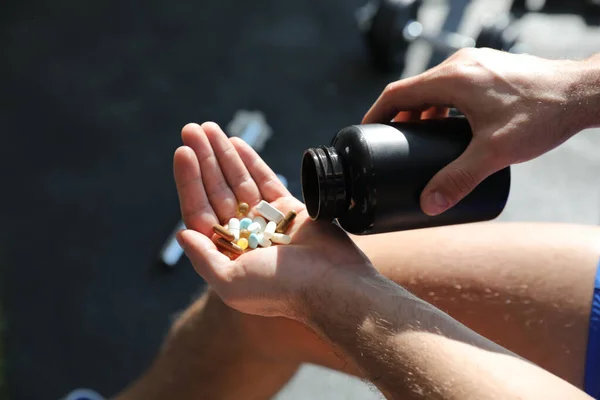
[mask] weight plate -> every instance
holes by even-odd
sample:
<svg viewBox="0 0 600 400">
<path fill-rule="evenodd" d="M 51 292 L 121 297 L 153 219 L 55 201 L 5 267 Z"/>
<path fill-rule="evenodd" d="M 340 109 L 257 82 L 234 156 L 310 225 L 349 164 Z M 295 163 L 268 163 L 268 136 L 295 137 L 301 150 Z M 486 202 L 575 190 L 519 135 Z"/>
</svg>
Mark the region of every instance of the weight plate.
<svg viewBox="0 0 600 400">
<path fill-rule="evenodd" d="M 403 36 L 404 27 L 412 20 L 416 20 L 419 9 L 423 0 L 380 0 L 371 24 L 365 35 L 371 57 L 376 66 L 385 71 L 400 71 L 404 68 L 406 52 L 410 44 Z"/>
</svg>

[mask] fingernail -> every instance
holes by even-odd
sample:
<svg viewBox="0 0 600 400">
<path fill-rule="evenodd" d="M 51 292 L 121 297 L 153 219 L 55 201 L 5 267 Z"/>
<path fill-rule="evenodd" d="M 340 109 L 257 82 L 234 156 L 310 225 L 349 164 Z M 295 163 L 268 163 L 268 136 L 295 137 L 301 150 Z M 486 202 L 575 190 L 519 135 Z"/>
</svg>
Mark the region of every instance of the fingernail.
<svg viewBox="0 0 600 400">
<path fill-rule="evenodd" d="M 444 195 L 438 191 L 434 191 L 428 196 L 427 201 L 427 213 L 431 215 L 436 215 L 441 213 L 447 209 L 449 205 L 448 201 Z"/>
</svg>

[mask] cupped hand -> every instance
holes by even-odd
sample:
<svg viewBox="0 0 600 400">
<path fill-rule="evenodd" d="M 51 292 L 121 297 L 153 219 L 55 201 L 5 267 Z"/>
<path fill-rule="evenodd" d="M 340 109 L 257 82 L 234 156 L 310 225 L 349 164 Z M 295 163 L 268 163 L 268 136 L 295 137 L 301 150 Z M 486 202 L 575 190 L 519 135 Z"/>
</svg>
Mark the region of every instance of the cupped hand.
<svg viewBox="0 0 600 400">
<path fill-rule="evenodd" d="M 375 270 L 364 255 L 354 244 L 345 232 L 331 223 L 315 222 L 310 219 L 304 205 L 290 194 L 274 173 L 251 147 L 238 138 L 229 138 L 214 122 L 201 125 L 189 124 L 182 129 L 183 146 L 176 150 L 174 158 L 174 172 L 182 215 L 187 229 L 178 233 L 178 240 L 196 270 L 213 288 L 226 304 L 244 313 L 266 316 L 282 316 L 297 319 L 306 319 L 304 301 L 307 291 L 326 290 L 328 279 L 334 279 L 337 273 L 375 274 Z M 298 215 L 287 232 L 292 238 L 291 244 L 251 250 L 232 260 L 217 249 L 213 241 L 213 226 L 218 223 L 224 224 L 236 214 L 238 202 L 247 202 L 251 209 L 263 199 L 285 213 L 293 209 Z"/>
<path fill-rule="evenodd" d="M 365 116 L 362 123 L 379 123 L 445 116 L 449 106 L 455 107 L 465 114 L 473 130 L 473 138 L 465 153 L 434 176 L 423 191 L 421 197 L 421 206 L 424 212 L 430 215 L 436 215 L 455 205 L 489 175 L 509 165 L 530 160 L 554 148 L 585 127 L 583 118 L 578 118 L 576 111 L 580 106 L 581 67 L 576 62 L 563 60 L 548 60 L 532 56 L 511 54 L 489 49 L 463 49 L 438 66 L 419 75 L 389 84 Z"/>
</svg>

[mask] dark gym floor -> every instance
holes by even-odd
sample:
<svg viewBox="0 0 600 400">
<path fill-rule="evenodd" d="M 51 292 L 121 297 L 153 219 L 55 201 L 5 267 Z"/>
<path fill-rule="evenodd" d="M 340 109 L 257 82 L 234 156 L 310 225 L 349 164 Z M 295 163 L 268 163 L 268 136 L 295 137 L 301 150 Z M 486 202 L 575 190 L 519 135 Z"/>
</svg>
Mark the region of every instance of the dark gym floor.
<svg viewBox="0 0 600 400">
<path fill-rule="evenodd" d="M 56 399 L 75 387 L 88 386 L 111 396 L 142 371 L 153 356 L 172 319 L 200 291 L 202 283 L 186 261 L 167 273 L 156 266 L 156 253 L 178 220 L 178 206 L 171 173 L 172 152 L 180 144 L 179 130 L 187 122 L 213 120 L 225 126 L 237 109 L 262 110 L 274 132 L 262 155 L 275 170 L 288 178 L 292 189 L 298 195 L 299 160 L 304 148 L 327 142 L 340 127 L 358 122 L 390 77 L 371 70 L 352 13 L 363 1 L 215 1 L 176 3 L 158 0 L 134 3 L 113 1 L 94 2 L 13 0 L 5 3 L 0 18 L 0 88 L 1 176 L 4 188 L 0 210 L 0 258 L 7 372 L 10 399 Z M 557 220 L 597 224 L 599 203 L 597 169 L 600 163 L 590 149 L 600 141 L 588 134 L 569 142 L 558 152 L 515 170 L 513 192 L 504 219 Z M 600 49 L 597 31 L 570 29 L 553 39 L 555 23 L 541 22 L 530 36 L 535 55 L 582 57 Z M 354 381 L 320 373 L 314 380 L 310 396 L 294 382 L 279 398 L 365 398 L 370 390 L 359 391 Z M 425 54 L 414 50 L 415 65 L 425 63 Z M 318 379 L 336 381 L 335 394 Z M 353 392 L 343 388 L 343 382 L 354 385 Z M 589 37 L 583 41 L 579 35 L 587 32 Z M 579 179 L 564 173 L 571 170 Z"/>
<path fill-rule="evenodd" d="M 1 213 L 2 302 L 5 309 L 7 372 L 11 399 L 49 399 L 61 397 L 73 387 L 88 386 L 110 396 L 143 370 L 155 352 L 174 314 L 183 308 L 198 291 L 202 282 L 186 262 L 167 274 L 154 264 L 158 249 L 178 220 L 178 206 L 171 170 L 173 150 L 180 144 L 179 130 L 186 122 L 212 120 L 225 125 L 237 109 L 262 110 L 274 132 L 262 155 L 275 170 L 289 178 L 292 189 L 298 194 L 299 161 L 304 148 L 327 142 L 339 128 L 359 121 L 388 78 L 372 71 L 367 62 L 352 13 L 363 1 L 218 1 L 174 3 L 160 0 L 141 2 L 63 0 L 57 1 L 11 1 L 2 7 L 0 48 L 3 54 L 0 73 L 3 190 Z"/>
</svg>

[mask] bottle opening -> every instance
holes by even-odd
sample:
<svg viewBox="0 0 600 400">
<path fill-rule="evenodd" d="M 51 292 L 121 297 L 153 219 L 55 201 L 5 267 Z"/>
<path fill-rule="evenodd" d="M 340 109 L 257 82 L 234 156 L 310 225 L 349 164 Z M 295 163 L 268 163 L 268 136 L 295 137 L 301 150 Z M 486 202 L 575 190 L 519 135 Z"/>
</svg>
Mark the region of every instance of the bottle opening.
<svg viewBox="0 0 600 400">
<path fill-rule="evenodd" d="M 308 149 L 305 153 L 303 157 L 301 169 L 301 180 L 303 198 L 310 216 L 314 220 L 332 220 L 341 216 L 347 211 L 349 203 L 347 197 L 346 184 L 342 162 L 334 148 L 322 146 L 321 147 Z"/>
<path fill-rule="evenodd" d="M 305 152 L 303 157 L 301 169 L 301 177 L 302 195 L 309 214 L 312 219 L 316 219 L 319 213 L 320 193 L 318 176 L 323 174 L 316 171 L 319 165 L 318 159 L 312 148 Z"/>
</svg>

